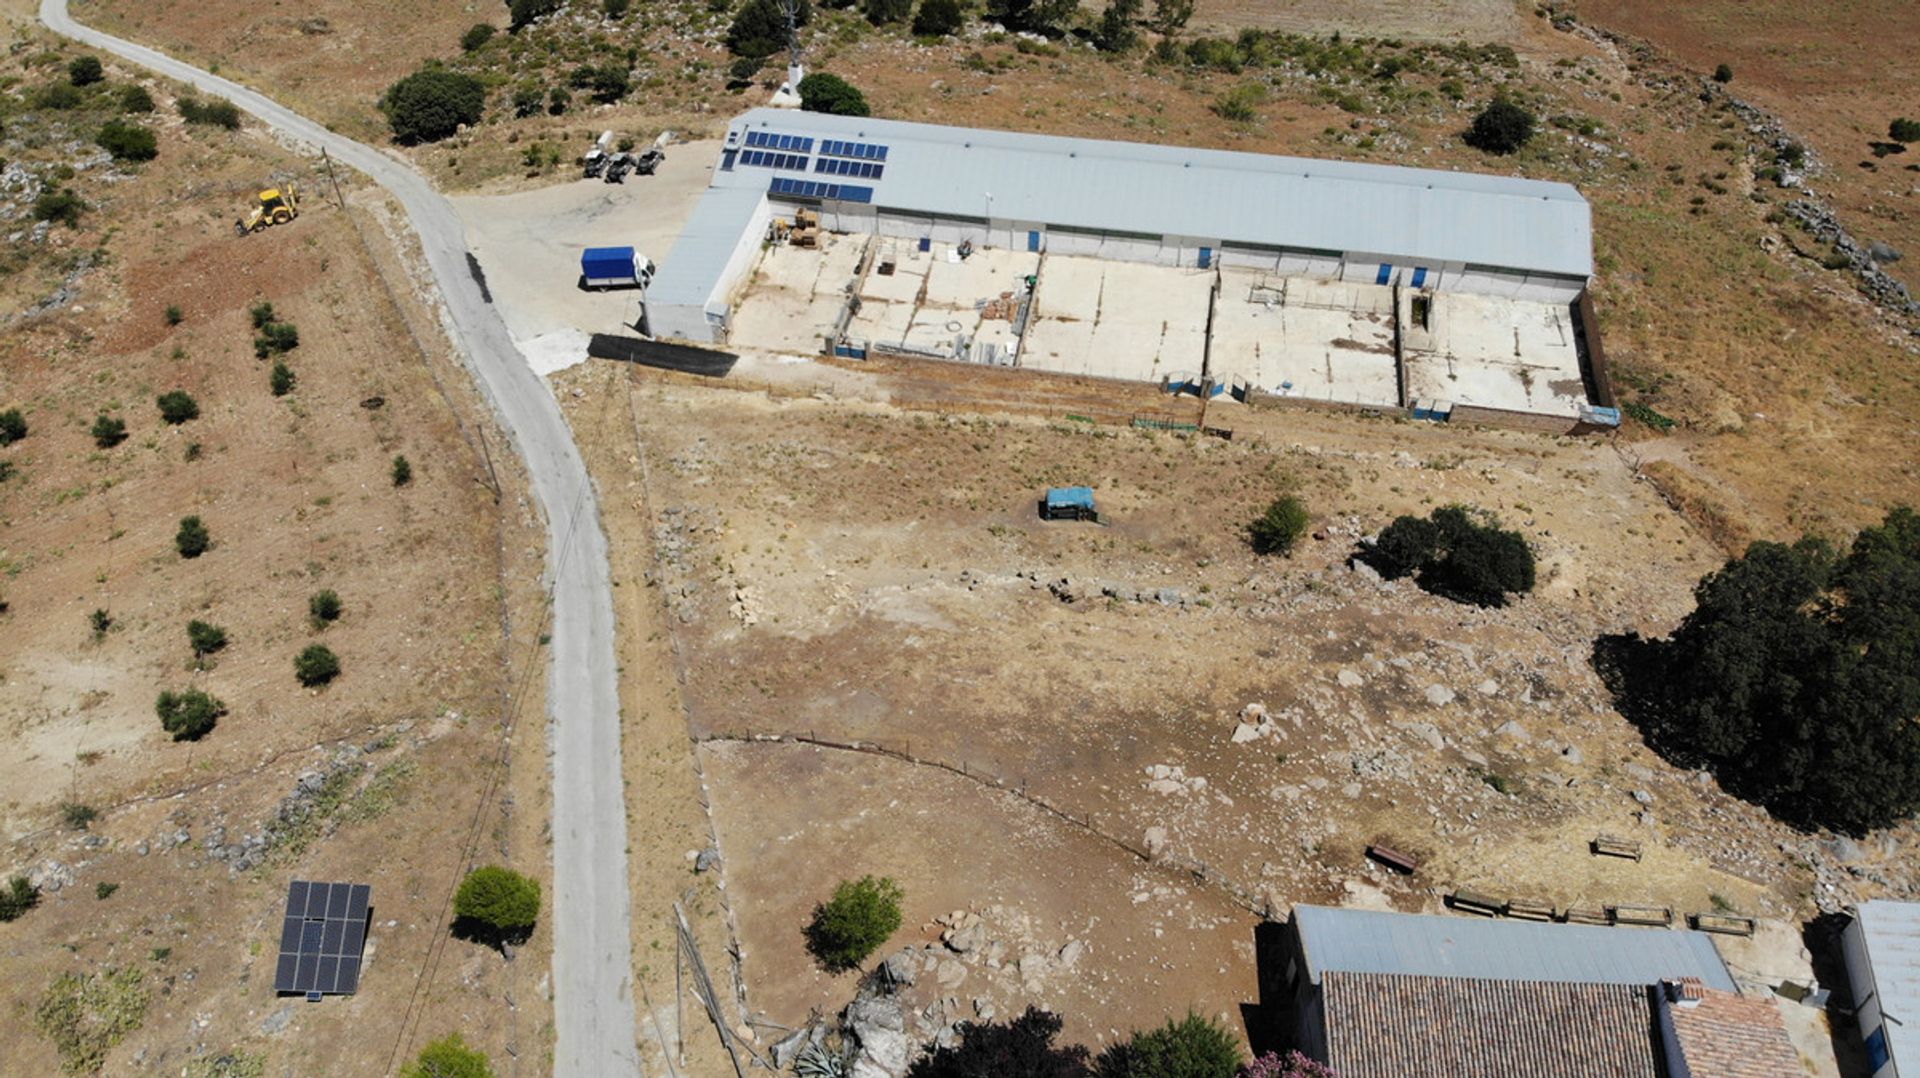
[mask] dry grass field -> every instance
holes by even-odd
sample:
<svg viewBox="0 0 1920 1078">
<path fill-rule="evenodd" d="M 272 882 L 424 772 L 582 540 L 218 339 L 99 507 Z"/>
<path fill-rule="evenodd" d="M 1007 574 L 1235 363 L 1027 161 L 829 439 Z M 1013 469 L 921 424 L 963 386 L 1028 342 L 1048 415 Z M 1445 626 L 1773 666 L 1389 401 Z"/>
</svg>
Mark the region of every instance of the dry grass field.
<svg viewBox="0 0 1920 1078">
<path fill-rule="evenodd" d="M 457 1029 L 498 1059 L 541 1060 L 550 1039 L 544 932 L 514 961 L 447 936 L 450 890 L 471 859 L 517 862 L 544 877 L 542 755 L 507 751 L 512 679 L 536 652 L 538 545 L 507 462 L 491 473 L 478 439 L 500 444 L 383 232 L 384 206 L 358 197 L 347 212 L 321 199 L 313 167 L 256 131 L 184 126 L 173 110 L 174 89 L 109 61 L 107 92 L 143 82 L 159 108 L 134 117 L 158 132 L 158 157 L 142 166 L 112 163 L 90 146 L 97 110 L 13 112 L 6 123 L 10 167 L 59 184 L 61 162 L 82 162 L 65 182 L 89 207 L 75 227 L 12 225 L 0 346 L 0 409 L 20 408 L 30 433 L 0 452 L 0 842 L 0 877 L 21 873 L 42 886 L 39 906 L 0 930 L 8 975 L 0 989 L 0 1050 L 10 1071 L 182 1069 L 228 1056 L 286 1073 L 380 1074 L 424 1041 Z M 287 881 L 298 877 L 372 882 L 374 918 L 361 994 L 314 1005 L 275 998 L 272 981 Z M 19 100 L 61 80 L 77 51 L 37 32 L 12 29 L 7 92 Z M 291 177 L 311 193 L 297 222 L 243 239 L 231 227 L 259 186 Z M 262 301 L 299 330 L 292 392 L 274 396 L 248 309 Z M 172 741 L 154 714 L 157 693 L 190 689 L 211 692 L 227 710 L 199 741 Z M 65 1018 L 48 1009 L 58 977 L 117 974 L 138 985 Z M 295 680 L 295 653 L 322 643 L 340 658 L 339 677 L 311 690 Z M 206 523 L 213 546 L 193 560 L 175 552 L 175 528 L 190 514 Z M 56 1036 L 111 1019 L 127 1023 L 118 1045 L 57 1042 Z M 196 619 L 225 629 L 226 646 L 196 661 L 186 629 Z M 199 417 L 169 426 L 154 400 L 176 389 L 196 399 Z M 334 590 L 345 612 L 324 627 L 310 621 L 309 596 Z M 125 440 L 105 445 L 91 433 L 101 415 L 125 422 Z M 411 483 L 392 483 L 394 456 L 411 461 Z"/>
</svg>

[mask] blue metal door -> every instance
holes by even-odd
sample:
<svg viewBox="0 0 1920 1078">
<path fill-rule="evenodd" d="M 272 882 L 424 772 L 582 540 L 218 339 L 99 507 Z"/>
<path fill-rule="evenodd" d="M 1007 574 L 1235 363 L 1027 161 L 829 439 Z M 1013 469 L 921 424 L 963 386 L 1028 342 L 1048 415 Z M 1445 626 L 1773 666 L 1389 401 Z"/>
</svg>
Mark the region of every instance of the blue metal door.
<svg viewBox="0 0 1920 1078">
<path fill-rule="evenodd" d="M 1212 253 L 1212 248 L 1203 245 L 1199 250 L 1198 266 L 1202 269 L 1207 269 L 1211 268 Z"/>
<path fill-rule="evenodd" d="M 1392 272 L 1392 268 L 1391 264 L 1383 263 L 1379 267 L 1376 279 L 1376 285 L 1389 285 Z"/>
<path fill-rule="evenodd" d="M 1037 230 L 1028 230 L 1028 251 L 1038 253 L 1041 249 L 1041 232 Z"/>
<path fill-rule="evenodd" d="M 1423 267 L 1417 267 L 1414 271 L 1411 284 L 1415 288 L 1420 288 L 1424 286 L 1428 270 Z"/>
</svg>

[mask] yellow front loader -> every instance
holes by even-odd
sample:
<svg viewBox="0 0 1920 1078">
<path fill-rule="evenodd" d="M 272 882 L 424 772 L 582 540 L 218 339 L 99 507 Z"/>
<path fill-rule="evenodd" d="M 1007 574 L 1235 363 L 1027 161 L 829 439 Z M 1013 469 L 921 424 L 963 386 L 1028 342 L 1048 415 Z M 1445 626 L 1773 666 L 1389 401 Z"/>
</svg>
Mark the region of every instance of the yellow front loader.
<svg viewBox="0 0 1920 1078">
<path fill-rule="evenodd" d="M 273 225 L 288 223 L 297 218 L 299 211 L 295 185 L 290 182 L 282 189 L 263 189 L 258 194 L 258 204 L 246 218 L 236 221 L 236 231 L 241 237 Z"/>
</svg>

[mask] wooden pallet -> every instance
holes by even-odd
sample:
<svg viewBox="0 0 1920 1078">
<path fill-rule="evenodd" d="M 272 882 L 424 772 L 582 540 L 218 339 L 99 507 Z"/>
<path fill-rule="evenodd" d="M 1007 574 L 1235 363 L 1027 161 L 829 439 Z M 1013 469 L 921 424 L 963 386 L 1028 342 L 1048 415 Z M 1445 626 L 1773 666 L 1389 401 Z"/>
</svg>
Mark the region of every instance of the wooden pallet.
<svg viewBox="0 0 1920 1078">
<path fill-rule="evenodd" d="M 1454 910 L 1489 917 L 1499 916 L 1505 911 L 1507 904 L 1505 900 L 1492 897 L 1466 890 L 1457 890 L 1446 898 L 1447 905 Z"/>
<path fill-rule="evenodd" d="M 1596 907 L 1582 907 L 1568 906 L 1562 913 L 1560 919 L 1566 923 L 1604 926 L 1611 923 L 1604 908 Z"/>
<path fill-rule="evenodd" d="M 1595 837 L 1590 843 L 1591 853 L 1596 856 L 1609 856 L 1640 861 L 1643 855 L 1643 848 L 1641 843 L 1604 835 Z"/>
<path fill-rule="evenodd" d="M 1506 915 L 1515 919 L 1544 922 L 1552 922 L 1555 918 L 1555 907 L 1550 903 L 1543 903 L 1519 899 L 1514 899 L 1507 904 Z"/>
<path fill-rule="evenodd" d="M 1719 913 L 1702 912 L 1688 915 L 1688 923 L 1697 930 L 1712 933 L 1752 937 L 1756 930 L 1756 922 L 1753 918 Z"/>
<path fill-rule="evenodd" d="M 1662 907 L 1623 905 L 1612 905 L 1607 907 L 1607 912 L 1612 923 L 1622 925 L 1637 925 L 1667 927 L 1673 924 L 1673 914 L 1670 908 Z"/>
</svg>

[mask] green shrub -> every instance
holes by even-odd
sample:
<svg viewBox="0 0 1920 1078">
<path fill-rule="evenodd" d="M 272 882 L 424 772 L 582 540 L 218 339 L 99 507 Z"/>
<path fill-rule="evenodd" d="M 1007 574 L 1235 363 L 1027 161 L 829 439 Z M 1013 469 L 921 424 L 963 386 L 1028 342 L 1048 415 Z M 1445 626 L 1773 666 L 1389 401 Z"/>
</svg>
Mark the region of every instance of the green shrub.
<svg viewBox="0 0 1920 1078">
<path fill-rule="evenodd" d="M 510 30 L 517 32 L 538 19 L 553 14 L 561 8 L 561 0 L 506 0 L 510 13 Z"/>
<path fill-rule="evenodd" d="M 786 48 L 788 44 L 786 16 L 778 0 L 745 0 L 730 24 L 725 39 L 728 50 L 738 56 L 767 57 Z M 795 19 L 795 27 L 804 27 L 810 19 L 810 4 L 805 0 L 801 0 Z"/>
<path fill-rule="evenodd" d="M 1089 1052 L 1083 1045 L 1055 1046 L 1053 1042 L 1064 1024 L 1059 1016 L 1030 1005 L 1021 1015 L 1002 1023 L 987 1021 L 961 1023 L 957 1029 L 957 1043 L 944 1047 L 936 1045 L 908 1070 L 908 1078 L 1089 1078 Z"/>
<path fill-rule="evenodd" d="M 1305 534 L 1310 522 L 1310 516 L 1302 500 L 1296 496 L 1288 495 L 1273 501 L 1249 527 L 1249 535 L 1253 549 L 1259 554 L 1290 554 L 1299 539 Z"/>
<path fill-rule="evenodd" d="M 223 628 L 211 623 L 195 619 L 189 622 L 187 629 L 191 650 L 197 659 L 224 649 L 228 643 L 228 634 Z"/>
<path fill-rule="evenodd" d="M 164 729 L 172 735 L 175 741 L 197 740 L 213 729 L 220 717 L 226 714 L 226 706 L 218 699 L 200 690 L 192 689 L 179 693 L 164 691 L 157 697 L 155 709 Z"/>
<path fill-rule="evenodd" d="M 905 19 L 912 13 L 912 0 L 861 0 L 861 12 L 868 22 L 876 26 L 897 22 Z"/>
<path fill-rule="evenodd" d="M 0 889 L 0 923 L 15 921 L 39 903 L 40 893 L 38 887 L 33 885 L 23 876 L 14 876 L 9 879 L 5 887 Z"/>
<path fill-rule="evenodd" d="M 263 329 L 267 325 L 275 320 L 275 312 L 272 302 L 265 300 L 256 303 L 249 308 L 249 314 L 252 325 L 257 330 Z"/>
<path fill-rule="evenodd" d="M 485 46 L 496 35 L 496 29 L 493 25 L 486 23 L 476 23 L 461 35 L 460 46 L 464 52 L 471 53 Z"/>
<path fill-rule="evenodd" d="M 296 657 L 294 662 L 296 677 L 303 686 L 314 687 L 327 684 L 337 677 L 340 671 L 340 664 L 336 655 L 324 645 L 313 644 L 302 650 Z"/>
<path fill-rule="evenodd" d="M 547 96 L 547 111 L 549 115 L 556 116 L 563 115 L 569 110 L 572 100 L 571 94 L 565 87 L 553 87 Z"/>
<path fill-rule="evenodd" d="M 178 305 L 170 304 L 164 309 L 163 316 L 166 324 L 170 327 L 178 326 L 182 322 L 184 317 L 182 309 Z"/>
<path fill-rule="evenodd" d="M 827 971 L 835 973 L 854 968 L 876 950 L 900 927 L 902 920 L 900 905 L 905 893 L 893 879 L 868 875 L 856 881 L 841 881 L 829 902 L 816 906 L 805 934 L 809 951 Z"/>
<path fill-rule="evenodd" d="M 101 881 L 96 884 L 95 894 L 97 900 L 103 901 L 109 898 L 118 890 L 120 885 L 112 882 Z"/>
<path fill-rule="evenodd" d="M 199 408 L 194 398 L 183 390 L 174 390 L 157 396 L 156 403 L 162 418 L 169 425 L 180 425 L 195 419 L 199 416 Z"/>
<path fill-rule="evenodd" d="M 77 109 L 84 104 L 85 96 L 76 88 L 68 82 L 57 82 L 42 87 L 33 94 L 33 103 L 38 108 L 62 111 Z"/>
<path fill-rule="evenodd" d="M 283 362 L 276 362 L 270 370 L 270 391 L 275 397 L 285 396 L 293 390 L 297 379 L 292 369 Z"/>
<path fill-rule="evenodd" d="M 1112 1045 L 1097 1058 L 1096 1071 L 1100 1078 L 1234 1078 L 1243 1061 L 1237 1043 L 1229 1033 L 1211 1020 L 1191 1012 L 1179 1021 L 1170 1020 L 1160 1029 L 1135 1033 L 1129 1040 Z"/>
<path fill-rule="evenodd" d="M 315 628 L 323 628 L 341 617 L 343 610 L 343 604 L 336 592 L 331 589 L 322 589 L 309 597 L 309 613 L 311 622 Z"/>
<path fill-rule="evenodd" d="M 102 640 L 113 624 L 113 619 L 110 613 L 102 608 L 97 608 L 88 615 L 89 627 L 96 641 Z"/>
<path fill-rule="evenodd" d="M 1662 432 L 1670 431 L 1676 424 L 1675 420 L 1644 403 L 1636 400 L 1629 400 L 1621 405 L 1622 412 L 1628 417 L 1649 427 Z"/>
<path fill-rule="evenodd" d="M 815 72 L 803 77 L 798 87 L 803 110 L 839 115 L 870 116 L 868 103 L 860 91 L 840 77 L 829 73 Z"/>
<path fill-rule="evenodd" d="M 92 974 L 64 973 L 53 982 L 35 1010 L 37 1028 L 54 1043 L 66 1072 L 74 1074 L 90 1074 L 102 1071 L 108 1052 L 130 1032 L 142 1025 L 150 998 L 140 969 L 109 968 Z"/>
<path fill-rule="evenodd" d="M 134 114 L 143 114 L 152 113 L 156 106 L 151 94 L 141 85 L 128 85 L 120 93 L 119 104 L 122 111 Z"/>
<path fill-rule="evenodd" d="M 398 1078 L 495 1078 L 487 1055 L 467 1046 L 458 1032 L 426 1045 L 416 1059 L 401 1068 Z"/>
<path fill-rule="evenodd" d="M 89 207 L 70 187 L 57 190 L 49 188 L 44 190 L 36 197 L 33 207 L 33 215 L 36 220 L 62 223 L 70 227 L 77 227 L 81 216 Z"/>
<path fill-rule="evenodd" d="M 391 479 L 393 487 L 401 487 L 410 484 L 412 477 L 412 471 L 410 463 L 404 455 L 396 455 L 393 459 L 391 467 Z"/>
<path fill-rule="evenodd" d="M 181 519 L 175 538 L 176 549 L 183 559 L 193 559 L 202 555 L 210 546 L 210 533 L 198 516 L 189 516 Z"/>
<path fill-rule="evenodd" d="M 1725 63 L 1721 63 L 1716 66 L 1712 76 L 1715 81 L 1722 84 L 1731 83 L 1733 76 L 1733 72 L 1730 66 Z"/>
<path fill-rule="evenodd" d="M 291 323 L 272 321 L 264 325 L 254 341 L 256 359 L 288 353 L 300 344 L 299 333 L 296 326 Z"/>
<path fill-rule="evenodd" d="M 67 65 L 69 83 L 76 87 L 89 86 L 103 81 L 106 75 L 100 59 L 90 55 L 77 57 Z"/>
<path fill-rule="evenodd" d="M 1108 6 L 1104 9 L 1093 35 L 1093 42 L 1100 51 L 1111 53 L 1124 53 L 1136 47 L 1139 41 L 1137 25 L 1144 0 L 1109 0 Z"/>
<path fill-rule="evenodd" d="M 1666 641 L 1610 636 L 1595 646 L 1595 662 L 1622 709 L 1661 754 L 1681 767 L 1710 769 L 1730 792 L 1754 802 L 1798 828 L 1823 827 L 1854 834 L 1899 823 L 1920 808 L 1920 631 L 1920 513 L 1898 506 L 1878 526 L 1863 529 L 1843 554 L 1825 540 L 1807 537 L 1792 545 L 1759 541 L 1698 583 L 1695 608 Z"/>
<path fill-rule="evenodd" d="M 598 65 L 584 65 L 574 70 L 569 77 L 569 84 L 575 88 L 586 90 L 595 102 L 605 104 L 615 103 L 627 95 L 631 86 L 629 72 L 624 65 L 617 63 Z"/>
<path fill-rule="evenodd" d="M 62 804 L 60 809 L 62 821 L 67 827 L 76 830 L 85 830 L 101 816 L 97 809 L 87 804 L 76 802 L 67 802 Z"/>
<path fill-rule="evenodd" d="M 409 75 L 394 84 L 381 99 L 380 108 L 386 116 L 397 142 L 407 145 L 436 141 L 451 136 L 460 126 L 477 124 L 483 116 L 486 94 L 484 83 L 470 75 L 429 67 Z"/>
<path fill-rule="evenodd" d="M 603 16 L 607 19 L 616 21 L 622 19 L 627 13 L 630 6 L 630 0 L 603 0 L 602 7 Z"/>
<path fill-rule="evenodd" d="M 102 126 L 96 136 L 96 143 L 108 151 L 114 159 L 124 161 L 150 161 L 158 155 L 157 142 L 154 132 L 143 126 L 113 119 Z"/>
<path fill-rule="evenodd" d="M 13 408 L 0 413 L 0 446 L 9 445 L 25 438 L 29 432 L 29 425 L 19 408 Z"/>
<path fill-rule="evenodd" d="M 99 448 L 110 448 L 119 444 L 126 439 L 126 425 L 123 419 L 100 413 L 89 431 Z"/>
<path fill-rule="evenodd" d="M 964 25 L 965 15 L 958 0 L 922 0 L 913 20 L 912 31 L 916 36 L 931 37 L 942 37 L 954 34 Z"/>
<path fill-rule="evenodd" d="M 1520 533 L 1501 529 L 1491 514 L 1474 514 L 1457 505 L 1435 509 L 1428 519 L 1402 515 L 1383 530 L 1365 559 L 1389 580 L 1412 575 L 1423 590 L 1459 602 L 1488 607 L 1505 606 L 1510 594 L 1529 592 L 1535 584 L 1535 564 L 1531 550 Z"/>
<path fill-rule="evenodd" d="M 204 102 L 191 97 L 181 97 L 177 104 L 178 110 L 185 121 L 191 124 L 219 127 L 230 131 L 240 129 L 242 122 L 242 117 L 238 107 L 228 100 L 220 99 Z"/>
<path fill-rule="evenodd" d="M 1889 124 L 1889 139 L 1905 144 L 1909 143 L 1920 142 L 1920 121 L 1904 118 L 1897 118 Z"/>
<path fill-rule="evenodd" d="M 454 899 L 455 931 L 470 937 L 498 940 L 524 938 L 537 922 L 541 903 L 541 889 L 537 881 L 499 865 L 489 865 L 472 870 L 460 884 Z"/>
<path fill-rule="evenodd" d="M 987 0 L 986 15 L 1012 31 L 1037 33 L 1051 36 L 1058 35 L 1062 26 L 1078 12 L 1078 0 Z"/>
<path fill-rule="evenodd" d="M 1218 115 L 1233 122 L 1250 123 L 1258 119 L 1258 106 L 1266 101 L 1265 87 L 1257 83 L 1244 83 L 1217 96 L 1210 108 Z"/>
<path fill-rule="evenodd" d="M 1494 100 L 1475 117 L 1465 139 L 1468 145 L 1488 153 L 1505 155 L 1515 153 L 1530 140 L 1534 132 L 1535 120 L 1533 113 L 1503 97 Z"/>
<path fill-rule="evenodd" d="M 518 119 L 538 114 L 546 98 L 543 88 L 536 84 L 526 84 L 516 88 L 513 94 L 512 101 L 514 114 Z"/>
</svg>

